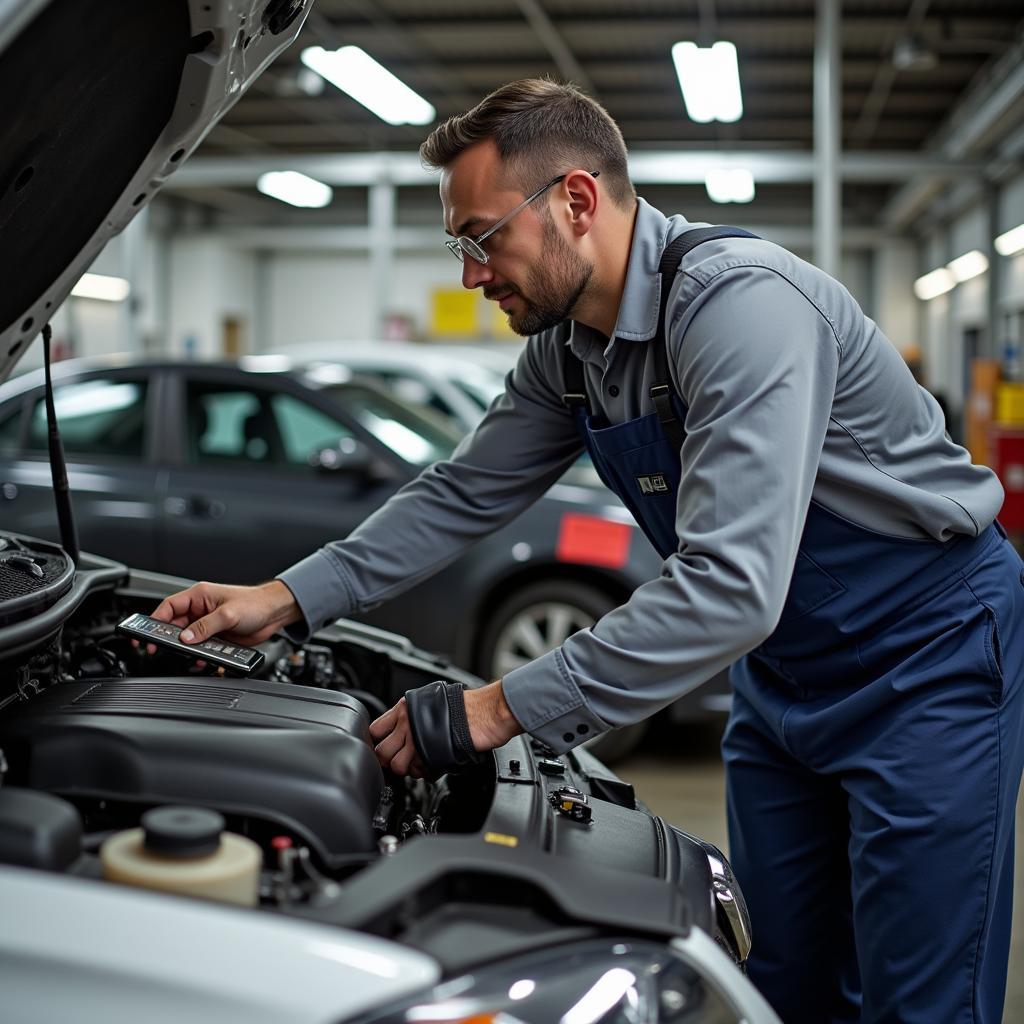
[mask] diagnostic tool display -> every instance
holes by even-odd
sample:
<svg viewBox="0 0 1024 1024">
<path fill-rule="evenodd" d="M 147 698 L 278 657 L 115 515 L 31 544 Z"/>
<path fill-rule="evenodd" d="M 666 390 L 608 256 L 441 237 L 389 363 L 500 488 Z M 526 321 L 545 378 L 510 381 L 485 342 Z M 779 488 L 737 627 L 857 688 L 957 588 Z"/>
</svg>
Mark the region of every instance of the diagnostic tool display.
<svg viewBox="0 0 1024 1024">
<path fill-rule="evenodd" d="M 192 659 L 203 660 L 240 674 L 250 674 L 261 666 L 265 659 L 263 653 L 259 650 L 230 643 L 218 637 L 196 644 L 185 644 L 180 639 L 181 628 L 137 612 L 116 625 L 117 631 L 143 642 L 165 647 Z"/>
</svg>

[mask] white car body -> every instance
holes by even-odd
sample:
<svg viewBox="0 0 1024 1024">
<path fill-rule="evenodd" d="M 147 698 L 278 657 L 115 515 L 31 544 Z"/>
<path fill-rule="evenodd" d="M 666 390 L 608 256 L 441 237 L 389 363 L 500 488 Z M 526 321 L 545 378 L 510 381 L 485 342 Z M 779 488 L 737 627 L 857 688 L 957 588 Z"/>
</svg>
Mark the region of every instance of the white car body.
<svg viewBox="0 0 1024 1024">
<path fill-rule="evenodd" d="M 380 341 L 329 341 L 305 343 L 288 347 L 281 354 L 299 359 L 342 363 L 355 372 L 375 376 L 399 398 L 412 404 L 428 407 L 451 420 L 465 433 L 475 427 L 492 401 L 503 391 L 505 377 L 512 368 L 520 350 L 519 345 L 442 345 L 384 340 Z"/>
</svg>

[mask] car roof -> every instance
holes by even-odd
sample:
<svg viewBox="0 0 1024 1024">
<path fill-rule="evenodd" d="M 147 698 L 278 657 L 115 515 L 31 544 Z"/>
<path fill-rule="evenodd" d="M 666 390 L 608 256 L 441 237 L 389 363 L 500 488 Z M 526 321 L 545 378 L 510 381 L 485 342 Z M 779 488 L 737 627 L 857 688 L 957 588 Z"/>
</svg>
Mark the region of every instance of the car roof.
<svg viewBox="0 0 1024 1024">
<path fill-rule="evenodd" d="M 470 365 L 484 370 L 505 373 L 514 363 L 522 346 L 449 345 L 400 341 L 327 341 L 302 343 L 282 348 L 280 354 L 300 359 L 329 359 L 344 362 L 348 359 L 395 365 L 408 365 L 412 363 L 421 368 L 450 369 Z"/>
<path fill-rule="evenodd" d="M 198 369 L 202 371 L 229 371 L 255 375 L 269 373 L 278 373 L 300 378 L 316 385 L 355 383 L 380 390 L 372 379 L 363 377 L 356 373 L 346 373 L 344 364 L 338 361 L 335 374 L 324 374 L 324 360 L 297 360 L 277 355 L 244 356 L 234 360 L 218 357 L 183 357 L 147 355 L 127 353 L 115 353 L 104 355 L 74 358 L 52 364 L 52 376 L 55 383 L 80 375 L 142 368 L 147 370 L 160 369 Z M 0 385 L 0 401 L 16 394 L 42 386 L 44 379 L 44 369 L 38 368 L 12 378 Z"/>
</svg>

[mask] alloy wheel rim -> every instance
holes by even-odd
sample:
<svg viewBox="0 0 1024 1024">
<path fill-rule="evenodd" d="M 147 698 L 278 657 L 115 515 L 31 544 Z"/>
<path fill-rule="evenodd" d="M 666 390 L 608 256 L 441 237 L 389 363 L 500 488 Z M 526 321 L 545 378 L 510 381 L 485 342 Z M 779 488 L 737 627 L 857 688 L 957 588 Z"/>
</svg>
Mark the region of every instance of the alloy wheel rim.
<svg viewBox="0 0 1024 1024">
<path fill-rule="evenodd" d="M 594 616 L 567 602 L 546 601 L 531 605 L 515 614 L 506 624 L 497 637 L 492 660 L 492 678 L 498 678 L 559 646 L 574 633 L 594 625 Z"/>
</svg>

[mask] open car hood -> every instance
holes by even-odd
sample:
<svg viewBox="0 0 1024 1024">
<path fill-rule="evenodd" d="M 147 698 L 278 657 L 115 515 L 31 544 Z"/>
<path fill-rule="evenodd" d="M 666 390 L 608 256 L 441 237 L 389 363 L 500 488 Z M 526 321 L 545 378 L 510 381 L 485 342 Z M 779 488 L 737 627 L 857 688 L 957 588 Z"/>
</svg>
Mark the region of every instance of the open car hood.
<svg viewBox="0 0 1024 1024">
<path fill-rule="evenodd" d="M 297 35 L 311 0 L 0 0 L 0 92 L 5 108 L 0 127 L 0 382 L 9 376 L 11 369 L 106 243 L 127 225 L 259 74 Z"/>
</svg>

